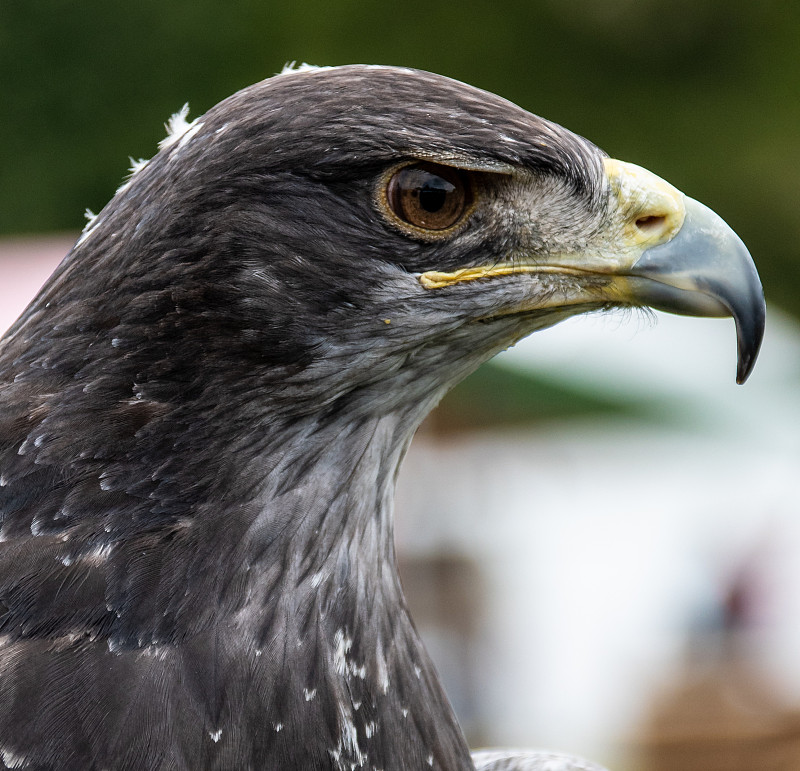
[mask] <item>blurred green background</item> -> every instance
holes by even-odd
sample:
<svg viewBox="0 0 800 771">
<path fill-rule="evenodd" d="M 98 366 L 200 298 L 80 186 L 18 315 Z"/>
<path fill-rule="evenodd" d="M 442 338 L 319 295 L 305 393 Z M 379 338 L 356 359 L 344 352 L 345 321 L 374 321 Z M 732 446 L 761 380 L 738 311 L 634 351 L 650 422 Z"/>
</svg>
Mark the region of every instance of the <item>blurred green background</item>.
<svg viewBox="0 0 800 771">
<path fill-rule="evenodd" d="M 151 157 L 167 117 L 188 100 L 194 117 L 235 90 L 277 72 L 289 61 L 331 64 L 358 62 L 400 64 L 436 71 L 498 93 L 585 136 L 613 155 L 646 166 L 718 211 L 744 238 L 760 267 L 768 299 L 799 316 L 797 243 L 800 232 L 800 4 L 765 0 L 585 0 L 519 0 L 492 4 L 482 1 L 377 3 L 367 0 L 276 2 L 249 0 L 143 0 L 127 3 L 96 0 L 0 1 L 0 145 L 1 151 L 0 234 L 80 229 L 85 207 L 99 211 L 125 176 L 129 157 Z"/>
</svg>

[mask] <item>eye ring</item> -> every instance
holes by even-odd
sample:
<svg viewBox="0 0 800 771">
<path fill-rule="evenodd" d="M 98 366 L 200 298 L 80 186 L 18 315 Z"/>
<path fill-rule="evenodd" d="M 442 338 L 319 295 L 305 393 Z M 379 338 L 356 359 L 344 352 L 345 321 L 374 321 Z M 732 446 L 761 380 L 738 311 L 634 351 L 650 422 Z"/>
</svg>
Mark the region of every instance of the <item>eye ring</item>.
<svg viewBox="0 0 800 771">
<path fill-rule="evenodd" d="M 473 175 L 462 169 L 424 161 L 416 161 L 391 168 L 382 178 L 379 198 L 383 208 L 393 222 L 409 233 L 429 239 L 450 236 L 467 218 L 475 208 L 475 185 Z"/>
</svg>

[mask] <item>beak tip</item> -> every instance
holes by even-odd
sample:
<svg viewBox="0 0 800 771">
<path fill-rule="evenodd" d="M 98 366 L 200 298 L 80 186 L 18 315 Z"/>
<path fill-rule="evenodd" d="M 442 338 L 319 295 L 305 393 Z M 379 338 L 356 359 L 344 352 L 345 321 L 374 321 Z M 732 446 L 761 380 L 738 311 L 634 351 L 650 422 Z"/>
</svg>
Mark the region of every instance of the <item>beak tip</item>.
<svg viewBox="0 0 800 771">
<path fill-rule="evenodd" d="M 740 360 L 737 371 L 736 381 L 737 385 L 743 385 L 746 381 L 752 369 L 752 361 L 745 362 Z"/>
<path fill-rule="evenodd" d="M 747 319 L 739 316 L 735 317 L 737 329 L 738 349 L 738 357 L 736 383 L 740 385 L 744 384 L 753 369 L 759 354 L 765 330 L 766 308 L 762 294 L 759 302 L 755 304 L 751 318 Z"/>
</svg>

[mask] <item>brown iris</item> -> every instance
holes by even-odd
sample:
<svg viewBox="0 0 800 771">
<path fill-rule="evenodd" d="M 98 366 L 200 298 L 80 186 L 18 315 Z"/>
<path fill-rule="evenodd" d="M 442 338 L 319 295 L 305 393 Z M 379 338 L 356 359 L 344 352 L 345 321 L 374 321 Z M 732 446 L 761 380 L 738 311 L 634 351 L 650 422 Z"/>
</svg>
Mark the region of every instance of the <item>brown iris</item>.
<svg viewBox="0 0 800 771">
<path fill-rule="evenodd" d="M 403 222 L 418 228 L 434 231 L 446 230 L 456 224 L 462 218 L 472 202 L 472 190 L 469 179 L 465 172 L 450 167 L 429 163 L 419 163 L 398 169 L 389 180 L 387 188 L 387 200 L 392 211 Z"/>
</svg>

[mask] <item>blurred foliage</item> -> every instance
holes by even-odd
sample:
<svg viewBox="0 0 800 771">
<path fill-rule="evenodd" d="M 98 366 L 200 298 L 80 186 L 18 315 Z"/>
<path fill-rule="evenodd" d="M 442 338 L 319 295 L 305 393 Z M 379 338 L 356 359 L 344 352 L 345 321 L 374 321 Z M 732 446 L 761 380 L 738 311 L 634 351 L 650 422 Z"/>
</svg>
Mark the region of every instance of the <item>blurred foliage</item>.
<svg viewBox="0 0 800 771">
<path fill-rule="evenodd" d="M 741 0 L 537 0 L 382 3 L 365 0 L 273 2 L 262 0 L 144 0 L 116 4 L 104 0 L 0 0 L 0 154 L 0 234 L 80 228 L 85 206 L 99 211 L 125 175 L 127 157 L 150 157 L 163 133 L 162 122 L 188 100 L 195 116 L 236 89 L 274 73 L 291 60 L 325 64 L 364 62 L 410 65 L 443 73 L 501 94 L 592 139 L 612 155 L 644 165 L 719 211 L 748 243 L 764 277 L 768 299 L 800 314 L 796 292 L 800 271 L 797 249 L 800 221 L 798 167 L 800 159 L 800 3 Z"/>
<path fill-rule="evenodd" d="M 646 394 L 634 399 L 628 394 L 594 391 L 588 382 L 575 382 L 529 370 L 518 370 L 494 364 L 481 368 L 453 388 L 426 420 L 423 430 L 430 430 L 440 435 L 499 427 L 512 428 L 561 424 L 569 420 L 583 420 L 609 417 L 639 423 L 657 424 L 664 428 L 698 426 L 704 417 L 694 413 L 689 405 L 675 403 L 661 396 L 650 398 Z"/>
</svg>

